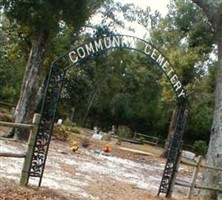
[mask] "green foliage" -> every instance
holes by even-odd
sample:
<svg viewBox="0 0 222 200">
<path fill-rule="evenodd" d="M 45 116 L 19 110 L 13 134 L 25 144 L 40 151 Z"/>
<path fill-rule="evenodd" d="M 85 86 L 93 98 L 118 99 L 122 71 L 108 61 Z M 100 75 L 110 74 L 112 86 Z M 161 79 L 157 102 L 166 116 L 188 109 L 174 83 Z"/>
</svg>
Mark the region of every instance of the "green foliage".
<svg viewBox="0 0 222 200">
<path fill-rule="evenodd" d="M 20 122 L 27 122 L 30 120 L 30 116 L 37 110 L 41 97 L 43 91 L 41 87 L 44 79 L 45 72 L 44 68 L 48 67 L 47 65 L 51 59 L 45 60 L 45 55 L 51 55 L 55 52 L 50 52 L 50 49 L 45 50 L 50 44 L 52 37 L 55 37 L 63 32 L 64 27 L 70 26 L 76 31 L 80 29 L 103 1 L 101 0 L 69 0 L 65 1 L 51 0 L 17 0 L 2 0 L 0 4 L 2 11 L 10 21 L 11 24 L 15 24 L 18 28 L 19 34 L 22 36 L 19 38 L 29 40 L 29 56 L 26 57 L 27 62 L 23 80 L 22 83 L 20 95 L 20 103 L 17 108 L 18 112 L 16 116 Z M 24 139 L 25 134 L 20 131 L 15 133 L 19 139 Z M 28 80 L 32 79 L 32 81 Z"/>
<path fill-rule="evenodd" d="M 115 4 L 110 0 L 98 11 L 102 14 L 101 22 L 93 27 L 94 32 L 84 31 L 74 36 L 73 32 L 85 24 L 87 20 L 103 1 L 93 0 L 73 0 L 63 2 L 59 1 L 45 0 L 38 1 L 30 0 L 26 1 L 18 0 L 4 1 L 0 4 L 4 5 L 4 11 L 8 18 L 2 17 L 0 33 L 0 42 L 1 46 L 0 57 L 0 98 L 8 102 L 16 102 L 19 96 L 25 65 L 32 40 L 37 30 L 47 32 L 49 37 L 46 47 L 46 58 L 44 62 L 45 69 L 49 67 L 52 60 L 73 47 L 100 36 L 114 34 L 116 26 L 127 27 L 120 19 L 116 13 L 122 12 L 123 17 L 129 21 L 137 22 L 147 28 L 152 27 L 149 40 L 165 54 L 182 79 L 189 95 L 188 109 L 189 115 L 185 136 L 185 143 L 191 143 L 195 140 L 201 140 L 208 141 L 213 110 L 213 94 L 215 83 L 216 63 L 207 59 L 213 48 L 214 43 L 212 30 L 199 8 L 184 0 L 177 0 L 171 1 L 169 13 L 165 19 L 161 19 L 158 13 L 152 14 L 149 8 L 140 9 L 131 4 L 124 5 L 120 3 Z M 96 55 L 81 63 L 79 67 L 68 70 L 61 97 L 61 103 L 57 114 L 64 119 L 71 116 L 71 107 L 75 107 L 74 121 L 78 123 L 88 124 L 92 127 L 97 126 L 104 130 L 109 130 L 112 125 L 128 127 L 133 130 L 143 133 L 151 132 L 165 139 L 168 130 L 171 116 L 176 103 L 176 98 L 167 80 L 163 77 L 161 72 L 145 57 L 131 50 L 118 50 L 105 52 Z M 66 125 L 71 125 L 71 121 Z"/>
<path fill-rule="evenodd" d="M 125 50 L 117 50 L 112 52 L 107 52 L 94 58 L 89 59 L 78 68 L 73 69 L 68 72 L 67 80 L 65 81 L 62 100 L 67 107 L 75 106 L 76 110 L 75 117 L 75 122 L 82 123 L 86 118 L 91 125 L 91 127 L 98 126 L 107 131 L 113 124 L 117 125 L 125 125 L 129 127 L 133 130 L 144 131 L 152 130 L 153 133 L 157 133 L 165 132 L 166 127 L 166 123 L 169 123 L 169 114 L 164 121 L 161 117 L 162 113 L 165 108 L 160 106 L 161 88 L 157 81 L 161 76 L 156 67 L 143 56 L 139 55 L 138 53 Z M 158 127 L 161 123 L 165 124 L 159 129 Z"/>
<path fill-rule="evenodd" d="M 58 139 L 62 141 L 66 141 L 68 137 L 68 132 L 67 134 L 66 127 L 63 125 L 56 125 L 53 130 L 53 134 L 52 132 L 53 136 L 54 136 Z"/>
<path fill-rule="evenodd" d="M 192 96 L 190 96 L 190 102 L 189 106 L 190 110 L 189 114 L 187 130 L 187 138 L 190 138 L 198 140 L 203 140 L 208 142 L 209 139 L 213 113 L 214 103 L 214 97 L 215 79 L 216 67 L 216 63 L 212 63 L 212 65 L 209 69 L 207 75 L 196 81 L 195 85 L 193 85 L 192 92 Z"/>
<path fill-rule="evenodd" d="M 66 126 L 72 126 L 72 123 L 70 119 L 68 118 L 66 119 L 65 119 L 63 124 Z"/>
<path fill-rule="evenodd" d="M 1 76 L 0 83 L 0 95 L 1 101 L 10 102 L 15 104 L 19 96 L 23 75 L 25 67 L 25 59 L 26 55 L 25 46 L 26 46 L 24 41 L 22 41 L 18 34 L 17 30 L 18 30 L 16 26 L 12 26 L 7 19 L 3 14 L 1 14 L 0 23 L 1 23 L 0 34 L 0 38 L 1 38 L 0 42 L 1 46 L 0 58 L 0 78 Z M 24 48 L 24 52 L 20 50 L 20 45 L 25 47 Z"/>
<path fill-rule="evenodd" d="M 73 126 L 67 126 L 66 129 L 68 132 L 71 132 L 76 134 L 80 134 L 81 132 L 80 128 Z"/>
<path fill-rule="evenodd" d="M 62 2 L 58 0 L 30 0 L 26 1 L 20 0 L 2 0 L 1 5 L 3 6 L 5 14 L 12 20 L 16 20 L 17 23 L 22 26 L 27 27 L 29 32 L 34 33 L 33 31 L 45 30 L 45 31 L 53 33 L 57 33 L 60 28 L 59 22 L 63 21 L 68 25 L 74 26 L 75 30 L 79 29 L 89 17 L 98 7 L 104 0 L 68 0 Z"/>
<path fill-rule="evenodd" d="M 187 108 L 189 112 L 186 129 L 184 136 L 185 143 L 193 143 L 194 140 L 201 140 L 208 141 L 209 137 L 213 111 L 213 91 L 215 81 L 214 80 L 214 67 L 215 63 L 209 60 L 210 53 L 212 52 L 215 44 L 212 28 L 206 19 L 200 8 L 189 1 L 183 0 L 175 0 L 170 3 L 168 15 L 151 31 L 151 41 L 155 44 L 162 50 L 175 68 L 187 91 L 188 97 Z M 166 80 L 162 79 L 160 83 L 163 87 L 163 91 L 161 95 L 163 106 L 167 107 L 172 105 L 175 100 Z"/>
<path fill-rule="evenodd" d="M 196 140 L 193 145 L 193 150 L 197 155 L 201 155 L 205 156 L 206 154 L 207 149 L 207 145 L 205 141 L 201 140 Z"/>
</svg>

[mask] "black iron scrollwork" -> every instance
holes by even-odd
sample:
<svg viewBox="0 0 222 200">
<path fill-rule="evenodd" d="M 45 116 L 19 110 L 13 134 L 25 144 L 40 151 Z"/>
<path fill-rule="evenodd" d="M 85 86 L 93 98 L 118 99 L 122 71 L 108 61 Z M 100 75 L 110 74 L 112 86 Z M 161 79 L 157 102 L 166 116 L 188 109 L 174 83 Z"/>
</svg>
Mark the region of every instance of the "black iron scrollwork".
<svg viewBox="0 0 222 200">
<path fill-rule="evenodd" d="M 48 77 L 48 81 L 46 86 L 46 90 L 43 101 L 42 105 L 41 114 L 41 119 L 38 131 L 38 134 L 35 143 L 34 152 L 32 158 L 32 163 L 30 167 L 29 176 L 32 177 L 39 177 L 39 187 L 41 184 L 41 182 L 45 165 L 47 155 L 50 141 L 51 137 L 52 129 L 54 124 L 54 120 L 56 108 L 59 100 L 63 79 L 65 72 L 64 72 L 53 66 L 52 65 L 51 71 Z"/>
</svg>

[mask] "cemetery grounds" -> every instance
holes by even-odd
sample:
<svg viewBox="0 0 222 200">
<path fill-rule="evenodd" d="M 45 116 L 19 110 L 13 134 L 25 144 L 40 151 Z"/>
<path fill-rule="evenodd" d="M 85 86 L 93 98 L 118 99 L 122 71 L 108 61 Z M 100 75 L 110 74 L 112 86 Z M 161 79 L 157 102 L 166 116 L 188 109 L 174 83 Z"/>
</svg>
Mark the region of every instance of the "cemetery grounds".
<svg viewBox="0 0 222 200">
<path fill-rule="evenodd" d="M 28 187 L 19 187 L 19 181 L 23 163 L 23 158 L 12 158 L 0 157 L 0 199 L 5 200 L 85 200 L 101 200 L 105 199 L 112 200 L 162 200 L 166 198 L 157 196 L 158 190 L 166 160 L 160 156 L 163 148 L 146 144 L 142 145 L 125 142 L 121 142 L 121 145 L 117 145 L 117 139 L 113 138 L 109 141 L 101 140 L 97 140 L 92 138 L 93 131 L 88 129 L 81 129 L 80 133 L 69 133 L 65 139 L 58 136 L 54 137 L 51 142 L 41 187 L 37 187 L 38 184 L 35 179 L 31 178 Z M 0 152 L 24 153 L 26 150 L 26 143 L 13 140 L 0 139 Z M 187 166 L 180 165 L 178 179 L 188 183 L 192 176 L 192 168 Z M 186 199 L 187 189 L 176 185 L 174 190 L 172 199 L 177 200 Z M 105 153 L 102 148 L 108 143 L 111 147 L 111 153 Z M 7 128 L 0 127 L 0 136 L 5 134 Z M 70 150 L 74 142 L 78 145 L 78 149 L 75 151 Z M 90 145 L 87 148 L 82 146 L 84 140 L 88 140 Z M 198 191 L 195 191 L 193 199 L 198 199 Z"/>
</svg>

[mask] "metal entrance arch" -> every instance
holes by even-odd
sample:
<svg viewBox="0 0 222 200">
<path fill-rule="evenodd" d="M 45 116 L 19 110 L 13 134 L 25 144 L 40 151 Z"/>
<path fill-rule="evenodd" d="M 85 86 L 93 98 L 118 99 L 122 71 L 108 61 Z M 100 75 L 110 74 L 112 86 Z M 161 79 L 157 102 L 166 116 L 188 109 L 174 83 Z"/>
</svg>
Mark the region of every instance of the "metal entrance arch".
<svg viewBox="0 0 222 200">
<path fill-rule="evenodd" d="M 68 69 L 74 66 L 78 66 L 82 61 L 90 57 L 96 56 L 96 54 L 105 51 L 112 49 L 127 49 L 135 51 L 145 55 L 147 58 L 152 60 L 163 72 L 167 78 L 173 89 L 177 98 L 179 110 L 177 118 L 177 124 L 176 131 L 168 156 L 158 193 L 158 195 L 162 193 L 169 195 L 171 191 L 171 186 L 173 181 L 180 149 L 185 123 L 185 107 L 186 93 L 176 72 L 164 55 L 152 44 L 146 41 L 136 37 L 125 35 L 110 35 L 108 36 L 104 36 L 83 44 L 65 53 L 53 62 L 45 82 L 45 92 L 42 99 L 41 112 L 41 120 L 38 129 L 38 133 L 35 141 L 33 154 L 31 160 L 31 164 L 29 168 L 27 184 L 30 178 L 33 177 L 38 179 L 38 185 L 41 185 L 44 170 L 52 132 L 54 124 L 54 118 L 62 87 L 64 78 Z"/>
</svg>

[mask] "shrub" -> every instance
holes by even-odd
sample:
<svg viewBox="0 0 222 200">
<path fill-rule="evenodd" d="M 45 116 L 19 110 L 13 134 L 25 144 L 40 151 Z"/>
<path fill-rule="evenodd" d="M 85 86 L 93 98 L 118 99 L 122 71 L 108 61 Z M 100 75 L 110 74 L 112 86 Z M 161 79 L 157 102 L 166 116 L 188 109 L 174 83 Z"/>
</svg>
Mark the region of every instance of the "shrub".
<svg viewBox="0 0 222 200">
<path fill-rule="evenodd" d="M 77 127 L 72 127 L 68 126 L 67 128 L 66 126 L 66 130 L 73 133 L 80 134 L 81 132 L 79 128 Z"/>
<path fill-rule="evenodd" d="M 140 144 L 144 144 L 145 138 L 140 136 L 139 139 Z"/>
<path fill-rule="evenodd" d="M 54 127 L 53 132 L 53 136 L 54 136 L 58 139 L 64 141 L 66 141 L 68 137 L 68 133 L 66 131 L 65 127 L 62 125 L 57 125 L 55 126 Z"/>
<path fill-rule="evenodd" d="M 72 126 L 73 124 L 69 118 L 67 118 L 64 122 L 63 124 L 66 126 Z"/>
<path fill-rule="evenodd" d="M 119 136 L 122 138 L 132 138 L 132 133 L 130 129 L 130 128 L 127 127 L 127 126 L 121 125 L 123 126 L 119 126 L 117 131 L 118 131 Z"/>
<path fill-rule="evenodd" d="M 90 146 L 90 139 L 86 137 L 85 136 L 82 140 L 82 147 L 86 148 Z"/>
<path fill-rule="evenodd" d="M 193 145 L 193 150 L 196 154 L 205 156 L 207 149 L 207 145 L 205 141 L 201 140 L 196 140 Z"/>
</svg>

